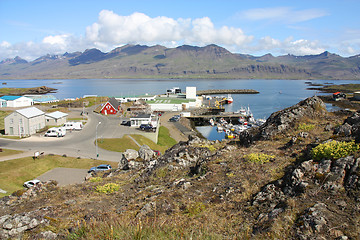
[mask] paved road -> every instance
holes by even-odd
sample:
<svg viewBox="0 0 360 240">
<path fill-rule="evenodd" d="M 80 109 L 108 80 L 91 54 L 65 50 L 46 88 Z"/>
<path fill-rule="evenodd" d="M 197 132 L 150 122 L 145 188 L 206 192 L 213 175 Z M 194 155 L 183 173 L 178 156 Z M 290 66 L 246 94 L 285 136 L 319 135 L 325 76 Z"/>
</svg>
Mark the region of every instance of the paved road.
<svg viewBox="0 0 360 240">
<path fill-rule="evenodd" d="M 97 128 L 97 138 L 120 138 L 125 135 L 134 134 L 149 134 L 127 126 L 121 126 L 120 124 L 123 119 L 120 119 L 119 116 L 114 116 L 110 115 L 106 116 L 92 112 L 93 108 L 88 108 L 87 122 L 84 126 L 83 130 L 79 131 L 73 131 L 62 138 L 48 138 L 38 134 L 25 139 L 17 140 L 2 138 L 0 138 L 0 148 L 6 148 L 25 151 L 21 154 L 3 157 L 0 157 L 0 161 L 24 157 L 29 156 L 33 156 L 34 152 L 43 152 L 47 154 L 65 155 L 75 157 L 88 158 L 118 162 L 120 158 L 120 153 L 105 150 L 101 148 L 96 148 L 95 144 L 96 132 L 96 126 Z M 162 124 L 168 128 L 173 138 L 177 141 L 186 141 L 187 139 L 186 133 L 189 130 L 177 123 L 168 122 L 168 119 L 175 113 L 167 113 L 161 119 Z M 71 113 L 72 117 L 80 117 L 81 109 L 71 109 Z M 97 151 L 100 155 L 97 157 Z"/>
</svg>

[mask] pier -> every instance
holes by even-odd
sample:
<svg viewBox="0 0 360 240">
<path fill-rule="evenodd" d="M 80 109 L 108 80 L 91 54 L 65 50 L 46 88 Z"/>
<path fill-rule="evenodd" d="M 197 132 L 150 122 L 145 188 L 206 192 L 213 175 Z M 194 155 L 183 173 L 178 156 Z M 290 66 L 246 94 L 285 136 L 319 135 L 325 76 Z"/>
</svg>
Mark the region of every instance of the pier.
<svg viewBox="0 0 360 240">
<path fill-rule="evenodd" d="M 227 121 L 228 123 L 239 124 L 239 118 L 245 116 L 242 114 L 236 113 L 228 113 L 224 114 L 220 114 L 215 115 L 213 114 L 209 115 L 205 115 L 191 116 L 186 118 L 194 122 L 196 126 L 199 126 L 210 125 L 209 121 L 212 119 L 216 122 L 218 122 L 221 118 Z"/>
</svg>

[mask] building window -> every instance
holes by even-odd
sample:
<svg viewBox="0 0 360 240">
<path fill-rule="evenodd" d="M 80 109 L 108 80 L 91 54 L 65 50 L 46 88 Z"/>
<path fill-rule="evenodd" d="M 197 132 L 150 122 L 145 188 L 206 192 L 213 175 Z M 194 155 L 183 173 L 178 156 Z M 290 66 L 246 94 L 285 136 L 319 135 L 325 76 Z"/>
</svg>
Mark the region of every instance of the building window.
<svg viewBox="0 0 360 240">
<path fill-rule="evenodd" d="M 14 119 L 12 117 L 10 120 L 10 124 L 13 124 L 14 123 Z"/>
<path fill-rule="evenodd" d="M 19 124 L 22 124 L 22 119 L 19 119 Z"/>
</svg>

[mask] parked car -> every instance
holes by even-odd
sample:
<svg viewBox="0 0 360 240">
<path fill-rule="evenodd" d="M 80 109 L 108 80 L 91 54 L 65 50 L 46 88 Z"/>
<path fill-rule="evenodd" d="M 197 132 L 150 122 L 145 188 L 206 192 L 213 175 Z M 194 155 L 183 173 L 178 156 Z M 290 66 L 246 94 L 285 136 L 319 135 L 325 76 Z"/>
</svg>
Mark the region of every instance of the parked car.
<svg viewBox="0 0 360 240">
<path fill-rule="evenodd" d="M 67 122 L 65 123 L 64 123 L 62 127 L 66 129 L 67 130 L 82 130 L 83 126 L 84 125 L 80 122 Z"/>
<path fill-rule="evenodd" d="M 141 124 L 139 128 L 144 131 L 155 131 L 155 127 L 154 129 L 151 124 Z"/>
<path fill-rule="evenodd" d="M 22 185 L 27 188 L 31 188 L 31 187 L 35 186 L 41 182 L 40 180 L 35 179 L 33 180 L 27 181 Z"/>
<path fill-rule="evenodd" d="M 66 134 L 66 129 L 61 127 L 53 127 L 49 129 L 48 130 L 44 135 L 44 136 L 49 137 L 64 137 Z"/>
<path fill-rule="evenodd" d="M 128 126 L 132 125 L 131 124 L 131 122 L 126 120 L 125 120 L 121 122 L 121 125 Z"/>
<path fill-rule="evenodd" d="M 180 120 L 180 116 L 179 115 L 175 115 L 168 120 L 171 122 L 176 122 Z"/>
<path fill-rule="evenodd" d="M 111 165 L 107 164 L 101 164 L 101 165 L 94 167 L 90 168 L 88 172 L 88 173 L 95 172 L 103 171 L 107 171 L 112 169 Z"/>
</svg>

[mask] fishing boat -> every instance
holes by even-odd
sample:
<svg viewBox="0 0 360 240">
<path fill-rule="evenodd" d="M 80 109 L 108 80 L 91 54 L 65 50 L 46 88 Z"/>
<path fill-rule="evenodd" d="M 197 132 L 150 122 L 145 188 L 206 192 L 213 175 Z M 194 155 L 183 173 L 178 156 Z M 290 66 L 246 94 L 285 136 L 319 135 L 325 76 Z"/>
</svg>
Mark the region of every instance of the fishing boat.
<svg viewBox="0 0 360 240">
<path fill-rule="evenodd" d="M 215 124 L 213 119 L 210 119 L 209 122 L 211 126 L 215 126 L 213 125 Z"/>
<path fill-rule="evenodd" d="M 227 98 L 227 103 L 229 104 L 233 103 L 233 99 L 230 93 Z"/>
<path fill-rule="evenodd" d="M 219 124 L 217 124 L 217 131 L 220 132 L 224 131 L 224 127 Z"/>
</svg>

